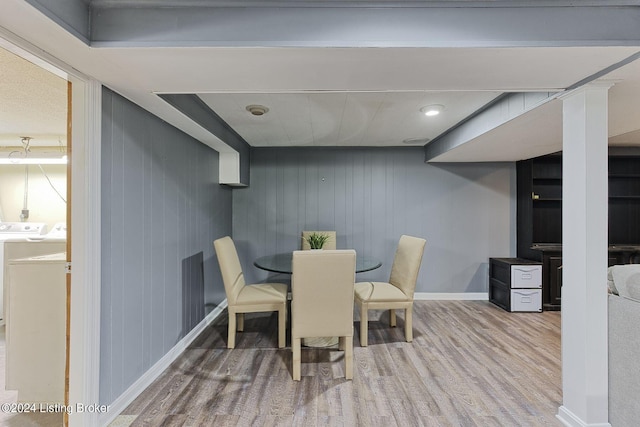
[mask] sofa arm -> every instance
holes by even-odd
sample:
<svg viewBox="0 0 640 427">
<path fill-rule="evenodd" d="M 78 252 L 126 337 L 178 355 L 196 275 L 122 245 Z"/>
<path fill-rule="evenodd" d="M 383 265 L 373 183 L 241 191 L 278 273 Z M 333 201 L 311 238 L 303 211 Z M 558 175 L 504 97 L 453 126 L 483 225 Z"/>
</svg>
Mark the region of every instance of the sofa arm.
<svg viewBox="0 0 640 427">
<path fill-rule="evenodd" d="M 614 295 L 608 295 L 608 335 L 609 399 L 609 421 L 612 426 L 637 426 L 640 419 L 640 369 L 638 369 L 638 359 L 640 355 L 640 302 Z"/>
<path fill-rule="evenodd" d="M 608 286 L 611 292 L 611 293 L 635 300 L 640 303 L 640 264 L 627 264 L 625 265 L 616 265 L 609 267 L 607 274 Z"/>
</svg>

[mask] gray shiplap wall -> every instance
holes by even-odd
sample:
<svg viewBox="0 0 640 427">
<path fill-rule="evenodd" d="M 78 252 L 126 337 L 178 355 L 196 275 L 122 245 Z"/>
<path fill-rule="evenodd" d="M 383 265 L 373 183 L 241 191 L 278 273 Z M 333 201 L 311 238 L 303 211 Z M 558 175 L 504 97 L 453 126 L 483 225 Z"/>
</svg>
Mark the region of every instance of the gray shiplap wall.
<svg viewBox="0 0 640 427">
<path fill-rule="evenodd" d="M 232 194 L 230 188 L 218 185 L 218 154 L 214 151 L 120 96 L 105 88 L 103 92 L 102 147 L 102 246 L 100 404 L 110 404 L 167 352 L 226 297 L 212 245 L 214 239 L 231 233 Z"/>
<path fill-rule="evenodd" d="M 416 291 L 421 292 L 455 293 L 488 291 L 488 257 L 515 255 L 515 163 L 441 164 L 424 164 L 422 147 L 397 148 L 365 148 L 343 149 L 319 148 L 263 148 L 251 150 L 251 187 L 233 190 L 233 234 L 243 265 L 247 281 L 288 280 L 288 276 L 268 274 L 251 265 L 258 256 L 299 249 L 301 230 L 337 230 L 337 248 L 350 248 L 383 261 L 383 266 L 375 271 L 359 274 L 357 280 L 386 280 L 389 276 L 394 253 L 400 235 L 408 234 L 427 238 L 427 245 Z"/>
</svg>

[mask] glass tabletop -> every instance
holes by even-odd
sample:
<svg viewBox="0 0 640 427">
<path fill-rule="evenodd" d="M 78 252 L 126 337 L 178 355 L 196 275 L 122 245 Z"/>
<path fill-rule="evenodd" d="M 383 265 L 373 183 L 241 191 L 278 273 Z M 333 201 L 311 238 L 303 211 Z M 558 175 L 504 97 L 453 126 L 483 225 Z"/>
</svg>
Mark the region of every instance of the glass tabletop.
<svg viewBox="0 0 640 427">
<path fill-rule="evenodd" d="M 286 252 L 273 255 L 269 255 L 258 258 L 254 261 L 254 265 L 259 268 L 264 270 L 278 273 L 291 274 L 292 272 L 292 260 L 293 252 Z M 360 255 L 356 255 L 356 273 L 364 272 L 376 269 L 380 267 L 382 263 L 376 259 L 371 257 Z"/>
</svg>

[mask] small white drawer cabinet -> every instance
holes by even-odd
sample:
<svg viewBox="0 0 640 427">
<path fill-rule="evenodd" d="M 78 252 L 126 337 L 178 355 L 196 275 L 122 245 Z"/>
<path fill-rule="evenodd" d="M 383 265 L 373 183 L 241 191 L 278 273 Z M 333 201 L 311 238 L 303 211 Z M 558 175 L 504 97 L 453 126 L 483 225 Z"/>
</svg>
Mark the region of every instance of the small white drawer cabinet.
<svg viewBox="0 0 640 427">
<path fill-rule="evenodd" d="M 515 312 L 542 312 L 542 263 L 519 258 L 490 258 L 489 267 L 489 301 L 508 311 Z"/>
</svg>

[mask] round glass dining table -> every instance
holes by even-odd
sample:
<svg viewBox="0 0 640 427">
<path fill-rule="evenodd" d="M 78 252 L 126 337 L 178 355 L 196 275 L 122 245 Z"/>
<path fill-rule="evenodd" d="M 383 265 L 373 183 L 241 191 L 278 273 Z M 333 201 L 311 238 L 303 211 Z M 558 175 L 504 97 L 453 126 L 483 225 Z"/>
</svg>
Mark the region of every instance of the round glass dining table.
<svg viewBox="0 0 640 427">
<path fill-rule="evenodd" d="M 292 262 L 293 252 L 288 252 L 269 255 L 258 258 L 254 261 L 254 265 L 259 268 L 268 271 L 277 273 L 292 274 Z M 383 264 L 378 260 L 372 257 L 356 254 L 356 273 L 360 273 L 373 270 L 378 268 Z"/>
</svg>

